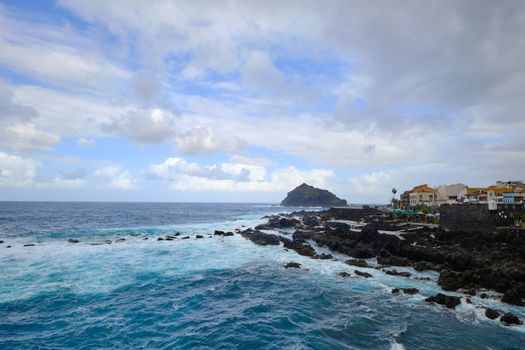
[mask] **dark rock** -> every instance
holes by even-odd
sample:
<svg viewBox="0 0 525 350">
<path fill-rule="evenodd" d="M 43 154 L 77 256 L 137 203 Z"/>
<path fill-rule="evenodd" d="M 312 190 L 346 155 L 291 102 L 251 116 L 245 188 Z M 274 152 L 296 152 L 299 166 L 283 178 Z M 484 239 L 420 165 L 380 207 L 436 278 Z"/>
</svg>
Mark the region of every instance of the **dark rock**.
<svg viewBox="0 0 525 350">
<path fill-rule="evenodd" d="M 225 237 L 229 236 L 233 236 L 235 234 L 232 232 L 226 232 L 222 235 Z"/>
<path fill-rule="evenodd" d="M 424 300 L 427 302 L 431 302 L 446 306 L 448 308 L 454 309 L 457 305 L 461 304 L 461 300 L 459 297 L 455 296 L 451 296 L 445 295 L 441 293 L 439 293 L 434 296 L 429 297 Z"/>
<path fill-rule="evenodd" d="M 414 279 L 419 280 L 430 281 L 433 280 L 429 277 L 415 277 Z"/>
<path fill-rule="evenodd" d="M 191 237 L 187 236 L 185 236 L 181 238 L 183 240 L 188 239 Z"/>
<path fill-rule="evenodd" d="M 214 235 L 224 235 L 225 233 L 224 231 L 216 230 L 214 231 Z"/>
<path fill-rule="evenodd" d="M 242 232 L 241 233 L 242 236 L 250 240 L 254 243 L 258 245 L 266 246 L 267 245 L 279 245 L 280 241 L 279 236 L 272 234 L 262 233 L 264 232 L 249 229 Z"/>
<path fill-rule="evenodd" d="M 364 267 L 368 267 L 368 265 L 366 261 L 362 259 L 349 259 L 345 261 L 345 264 L 353 266 L 361 267 L 366 268 Z"/>
<path fill-rule="evenodd" d="M 340 272 L 339 275 L 340 276 L 344 278 L 348 278 L 351 277 L 351 274 L 347 272 Z"/>
<path fill-rule="evenodd" d="M 196 239 L 201 239 L 205 237 L 202 235 L 196 235 Z"/>
<path fill-rule="evenodd" d="M 283 246 L 288 249 L 291 249 L 295 251 L 299 254 L 305 256 L 314 257 L 316 254 L 315 249 L 308 244 L 301 242 L 303 241 L 293 240 L 293 241 L 283 237 L 279 238 L 283 243 Z"/>
<path fill-rule="evenodd" d="M 310 206 L 328 207 L 335 206 L 347 206 L 346 200 L 341 199 L 330 192 L 326 190 L 316 188 L 303 183 L 287 194 L 286 198 L 280 204 L 284 206 L 301 206 L 305 207 Z"/>
<path fill-rule="evenodd" d="M 146 237 L 143 237 L 143 240 L 148 240 L 150 238 Z"/>
<path fill-rule="evenodd" d="M 514 288 L 509 290 L 502 296 L 501 301 L 506 303 L 509 304 L 519 306 L 524 306 L 520 293 L 516 288 Z"/>
<path fill-rule="evenodd" d="M 318 217 L 316 216 L 304 216 L 302 219 L 303 224 L 310 227 L 314 227 L 320 225 L 320 222 Z"/>
<path fill-rule="evenodd" d="M 286 268 L 300 268 L 301 266 L 301 264 L 296 262 L 289 262 L 283 266 Z"/>
<path fill-rule="evenodd" d="M 400 292 L 401 291 L 405 294 L 410 294 L 410 295 L 419 293 L 419 290 L 416 288 L 394 288 L 393 290 L 392 288 L 392 293 L 396 294 Z"/>
<path fill-rule="evenodd" d="M 378 256 L 377 259 L 378 263 L 382 265 L 404 266 L 408 266 L 412 265 L 410 261 L 411 260 L 409 260 L 405 258 L 394 256 Z"/>
<path fill-rule="evenodd" d="M 444 290 L 451 291 L 455 291 L 462 287 L 465 284 L 462 277 L 461 273 L 449 270 L 441 271 L 438 279 L 438 283 Z"/>
<path fill-rule="evenodd" d="M 500 317 L 500 321 L 508 325 L 514 324 L 516 325 L 520 325 L 524 323 L 518 318 L 518 317 L 513 314 L 509 312 Z"/>
<path fill-rule="evenodd" d="M 501 314 L 497 311 L 491 308 L 486 308 L 485 314 L 487 318 L 491 319 L 495 319 L 499 317 L 500 315 Z"/>
<path fill-rule="evenodd" d="M 176 239 L 173 237 L 168 236 L 164 239 L 167 241 L 172 241 Z"/>
<path fill-rule="evenodd" d="M 104 240 L 103 243 L 108 244 L 112 244 L 112 240 L 108 239 L 106 240 Z"/>
<path fill-rule="evenodd" d="M 6 242 L 2 240 L 1 241 L 0 239 L 0 244 L 2 244 Z"/>
<path fill-rule="evenodd" d="M 325 260 L 329 260 L 334 258 L 333 257 L 331 254 L 327 254 L 324 253 L 317 255 L 314 256 L 315 259 Z"/>
<path fill-rule="evenodd" d="M 385 273 L 389 275 L 398 276 L 407 277 L 407 278 L 411 276 L 412 275 L 408 272 L 400 272 L 394 269 L 395 270 L 386 270 Z"/>
<path fill-rule="evenodd" d="M 468 304 L 472 304 L 472 302 L 470 298 L 466 298 L 466 303 Z"/>
<path fill-rule="evenodd" d="M 116 240 L 115 243 L 121 243 L 125 241 L 125 238 L 120 238 Z"/>
<path fill-rule="evenodd" d="M 485 299 L 489 296 L 485 293 L 481 293 L 480 296 L 481 299 Z"/>
<path fill-rule="evenodd" d="M 354 270 L 354 273 L 359 276 L 366 278 L 368 278 L 372 277 L 372 275 L 366 272 L 362 272 L 358 270 Z"/>
<path fill-rule="evenodd" d="M 9 245 L 7 246 L 5 247 L 7 248 L 11 248 L 13 246 Z"/>
<path fill-rule="evenodd" d="M 417 271 L 419 271 L 432 270 L 435 266 L 425 261 L 421 261 L 414 263 L 413 268 Z"/>
<path fill-rule="evenodd" d="M 472 289 L 464 291 L 464 294 L 471 295 L 471 296 L 475 296 L 476 294 L 476 290 Z"/>
<path fill-rule="evenodd" d="M 79 243 L 80 241 L 76 239 L 68 239 L 68 242 L 71 243 Z"/>
<path fill-rule="evenodd" d="M 34 244 L 30 243 L 32 244 L 25 244 L 22 246 L 27 247 L 32 247 L 36 245 Z"/>
<path fill-rule="evenodd" d="M 181 235 L 180 232 L 176 232 L 175 235 L 176 236 L 180 236 Z"/>
<path fill-rule="evenodd" d="M 300 221 L 294 218 L 289 218 L 278 216 L 274 216 L 270 217 L 267 223 L 259 225 L 255 227 L 255 230 L 260 230 L 279 229 L 283 229 L 293 227 L 297 227 L 301 225 Z"/>
<path fill-rule="evenodd" d="M 157 241 L 162 241 L 165 239 L 161 237 L 159 237 L 158 236 Z"/>
</svg>

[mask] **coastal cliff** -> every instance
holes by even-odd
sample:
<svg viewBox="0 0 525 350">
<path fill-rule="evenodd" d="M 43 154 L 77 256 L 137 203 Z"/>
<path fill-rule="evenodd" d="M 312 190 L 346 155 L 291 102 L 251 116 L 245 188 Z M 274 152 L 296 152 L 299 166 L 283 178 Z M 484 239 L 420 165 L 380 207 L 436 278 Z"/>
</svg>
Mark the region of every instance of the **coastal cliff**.
<svg viewBox="0 0 525 350">
<path fill-rule="evenodd" d="M 342 206 L 347 206 L 346 200 L 338 198 L 337 196 L 327 190 L 316 188 L 305 183 L 304 183 L 288 193 L 285 199 L 280 204 L 284 206 L 300 206 L 304 207 L 313 206 L 319 207 Z"/>
</svg>

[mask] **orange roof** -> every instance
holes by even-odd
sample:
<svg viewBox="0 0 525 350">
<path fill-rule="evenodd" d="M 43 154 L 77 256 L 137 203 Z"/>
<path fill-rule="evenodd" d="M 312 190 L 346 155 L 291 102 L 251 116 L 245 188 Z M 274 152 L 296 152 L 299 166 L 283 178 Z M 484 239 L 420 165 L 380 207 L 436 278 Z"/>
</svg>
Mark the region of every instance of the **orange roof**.
<svg viewBox="0 0 525 350">
<path fill-rule="evenodd" d="M 415 187 L 410 191 L 410 193 L 417 192 L 424 192 L 437 193 L 437 190 L 428 186 L 427 184 L 423 184 Z"/>
<path fill-rule="evenodd" d="M 493 186 L 489 187 L 483 188 L 471 188 L 467 187 L 467 195 L 471 195 L 484 192 L 493 191 L 497 194 L 510 193 L 514 192 L 513 191 L 512 189 L 504 188 L 491 187 Z"/>
</svg>

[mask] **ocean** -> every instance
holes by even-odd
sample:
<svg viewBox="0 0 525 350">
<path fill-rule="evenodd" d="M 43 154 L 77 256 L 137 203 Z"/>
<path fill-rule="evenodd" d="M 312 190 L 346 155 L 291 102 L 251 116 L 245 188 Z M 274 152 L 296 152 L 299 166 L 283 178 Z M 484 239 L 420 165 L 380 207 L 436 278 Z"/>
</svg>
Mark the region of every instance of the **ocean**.
<svg viewBox="0 0 525 350">
<path fill-rule="evenodd" d="M 231 237 L 208 237 L 215 230 L 232 230 L 252 227 L 264 221 L 263 216 L 292 210 L 273 205 L 250 204 L 184 203 L 108 203 L 0 202 L 0 276 L 0 349 L 393 349 L 525 349 L 525 326 L 509 327 L 485 317 L 483 309 L 463 303 L 455 311 L 424 302 L 425 297 L 441 291 L 435 282 L 438 273 L 412 271 L 413 276 L 430 277 L 430 281 L 391 276 L 375 269 L 360 269 L 374 275 L 369 279 L 355 277 L 352 267 L 344 264 L 345 257 L 334 254 L 338 260 L 313 260 L 277 246 L 258 246 L 237 234 Z M 473 297 L 474 305 L 484 305 L 515 313 L 525 319 L 525 309 Z M 391 294 L 393 287 L 415 287 L 421 291 L 415 295 Z M 191 238 L 159 242 L 156 238 L 177 234 Z M 302 269 L 285 269 L 282 265 L 291 261 L 302 263 Z M 337 274 L 343 270 L 354 276 L 344 279 Z M 67 239 L 77 239 L 79 243 L 69 243 Z"/>
</svg>

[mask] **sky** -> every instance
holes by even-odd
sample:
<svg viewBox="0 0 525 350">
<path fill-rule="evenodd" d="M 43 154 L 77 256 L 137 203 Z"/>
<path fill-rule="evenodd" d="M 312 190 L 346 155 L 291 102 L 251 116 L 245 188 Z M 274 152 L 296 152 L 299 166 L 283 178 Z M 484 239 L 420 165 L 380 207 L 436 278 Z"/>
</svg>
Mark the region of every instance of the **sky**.
<svg viewBox="0 0 525 350">
<path fill-rule="evenodd" d="M 525 180 L 525 2 L 508 0 L 298 1 L 206 1 L 114 0 L 0 1 L 0 200 L 231 202 L 280 202 L 288 192 L 303 182 L 328 189 L 352 203 L 387 203 L 393 186 L 401 192 L 420 184 L 438 185 L 462 182 L 470 186 L 488 186 L 499 180 Z"/>
</svg>

